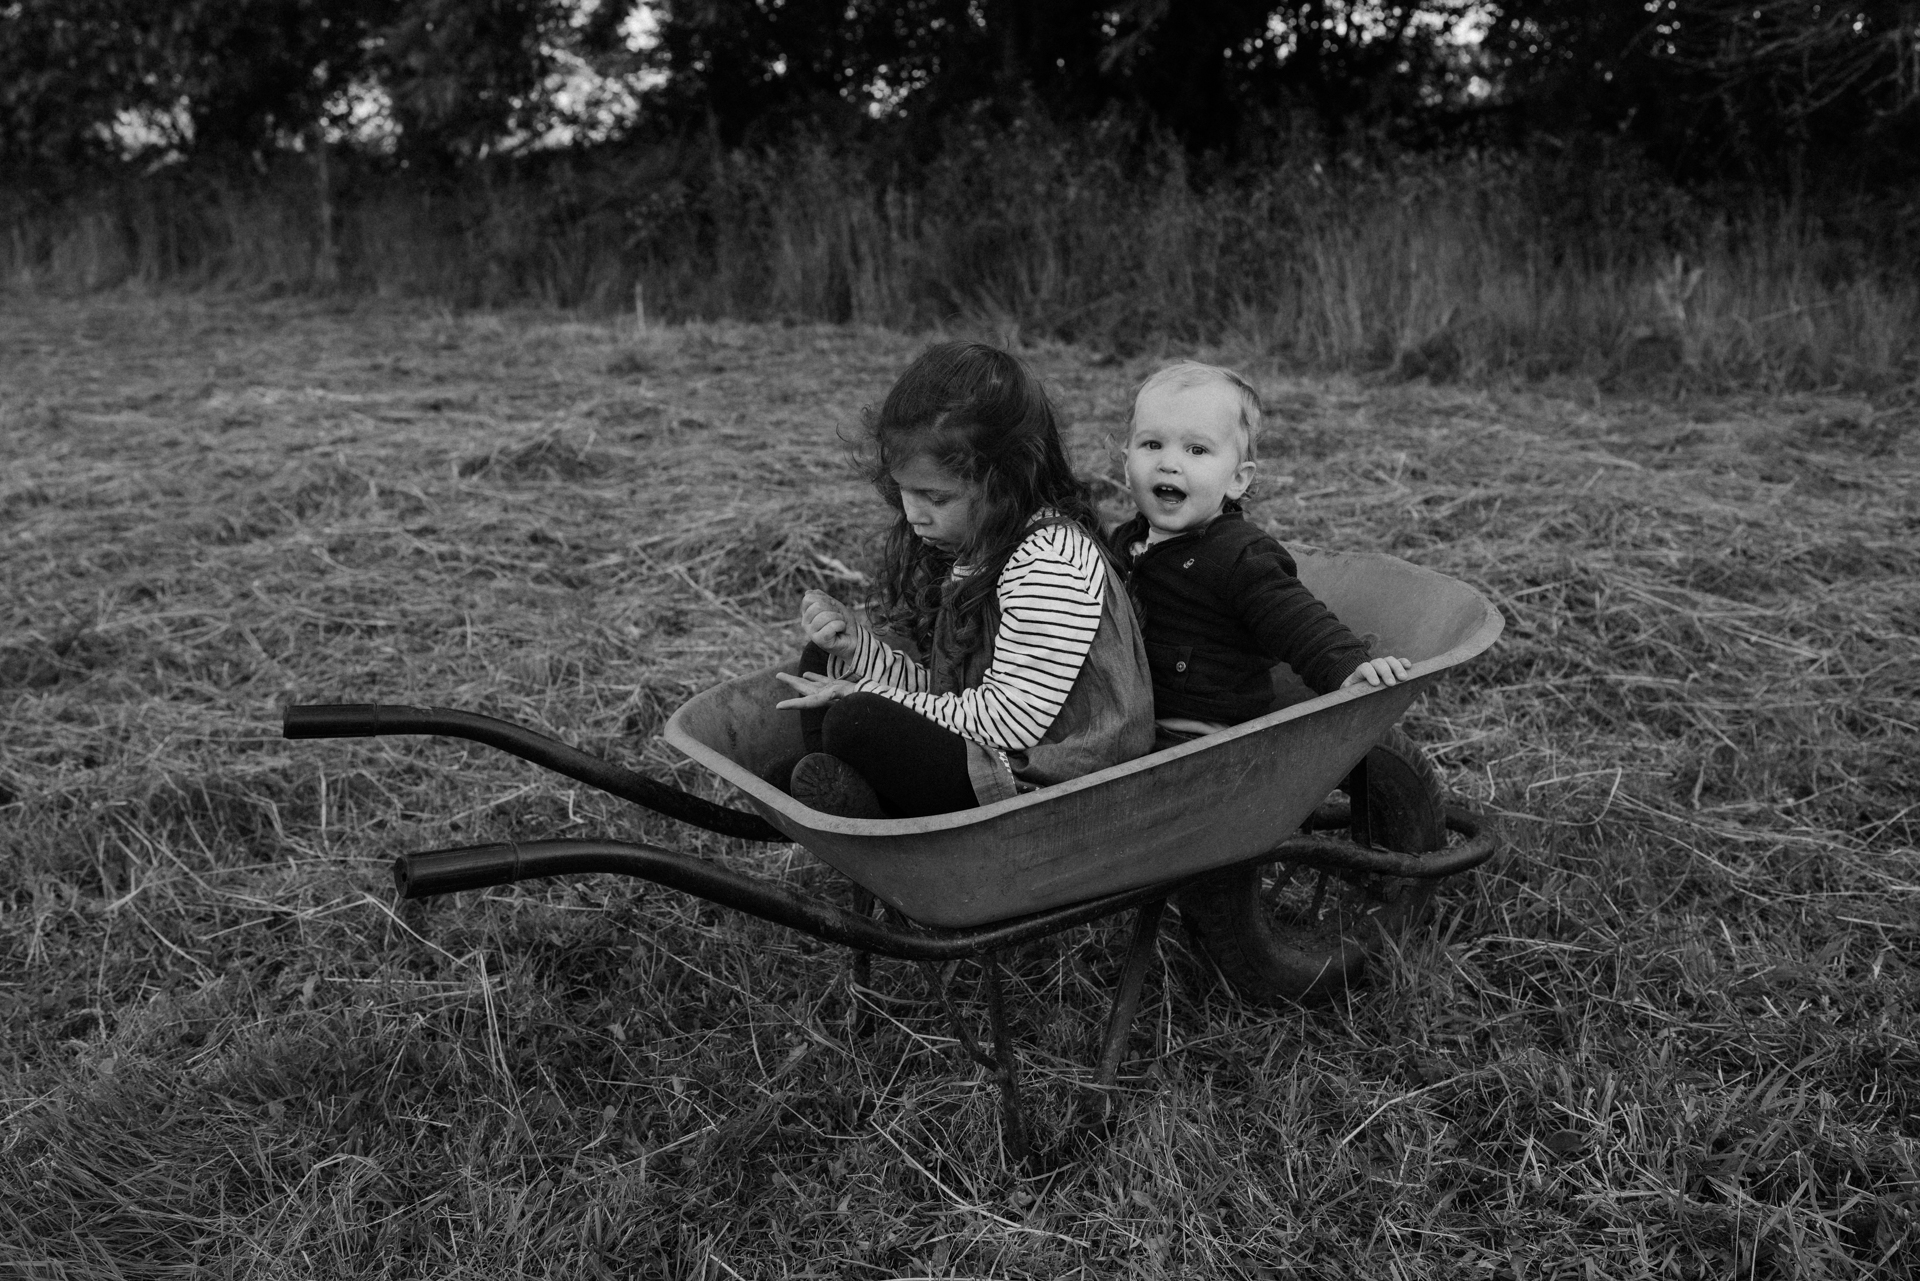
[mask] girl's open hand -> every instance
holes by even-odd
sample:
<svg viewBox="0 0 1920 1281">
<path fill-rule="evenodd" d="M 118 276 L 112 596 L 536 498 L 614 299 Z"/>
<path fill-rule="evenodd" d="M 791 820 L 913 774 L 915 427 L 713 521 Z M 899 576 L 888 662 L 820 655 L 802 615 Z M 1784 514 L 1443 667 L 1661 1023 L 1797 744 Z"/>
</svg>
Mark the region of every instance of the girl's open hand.
<svg viewBox="0 0 1920 1281">
<path fill-rule="evenodd" d="M 852 610 L 824 591 L 813 589 L 804 594 L 800 621 L 807 640 L 830 655 L 850 660 L 859 650 L 858 629 Z"/>
<path fill-rule="evenodd" d="M 1410 677 L 1411 667 L 1405 660 L 1397 657 L 1388 656 L 1363 662 L 1343 682 L 1341 688 L 1349 687 L 1363 682 L 1377 687 L 1394 685 Z"/>
<path fill-rule="evenodd" d="M 858 691 L 855 683 L 814 673 L 791 674 L 778 671 L 777 678 L 800 692 L 802 696 L 781 701 L 776 704 L 777 709 L 802 709 L 826 706 L 840 698 Z"/>
</svg>

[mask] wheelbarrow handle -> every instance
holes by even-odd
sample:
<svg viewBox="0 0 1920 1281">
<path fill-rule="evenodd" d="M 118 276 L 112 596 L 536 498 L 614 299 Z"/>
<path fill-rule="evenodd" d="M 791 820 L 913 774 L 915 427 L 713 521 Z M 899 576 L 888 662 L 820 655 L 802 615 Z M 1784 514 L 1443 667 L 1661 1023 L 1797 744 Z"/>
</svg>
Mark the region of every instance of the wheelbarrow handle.
<svg viewBox="0 0 1920 1281">
<path fill-rule="evenodd" d="M 432 709 L 388 706 L 376 704 L 311 704 L 286 707 L 283 718 L 283 738 L 291 739 L 374 737 L 386 733 L 403 733 L 408 731 L 388 728 L 403 713 L 430 713 Z"/>
<path fill-rule="evenodd" d="M 956 930 L 929 929 L 907 923 L 893 924 L 797 892 L 767 878 L 738 872 L 690 855 L 640 843 L 598 840 L 561 839 L 441 849 L 400 855 L 392 867 L 400 898 L 415 899 L 570 874 L 609 873 L 644 879 L 807 933 L 812 937 L 899 959 L 945 962 L 1017 945 L 1151 901 L 1164 899 L 1180 881 L 1147 886 L 1055 908 L 1014 920 Z"/>
<path fill-rule="evenodd" d="M 759 815 L 726 807 L 668 786 L 512 722 L 456 709 L 372 704 L 289 705 L 283 715 L 283 737 L 290 739 L 431 735 L 461 738 L 487 745 L 669 817 L 721 834 L 749 840 L 784 842 L 791 839 Z"/>
</svg>

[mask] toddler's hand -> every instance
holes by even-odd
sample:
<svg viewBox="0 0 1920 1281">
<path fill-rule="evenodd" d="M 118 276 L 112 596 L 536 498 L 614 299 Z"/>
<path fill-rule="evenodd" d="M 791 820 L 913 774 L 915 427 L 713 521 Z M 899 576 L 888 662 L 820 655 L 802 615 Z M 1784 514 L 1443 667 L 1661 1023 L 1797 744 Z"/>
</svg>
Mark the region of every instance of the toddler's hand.
<svg viewBox="0 0 1920 1281">
<path fill-rule="evenodd" d="M 1388 656 L 1363 662 L 1343 681 L 1341 688 L 1349 687 L 1363 682 L 1375 686 L 1392 686 L 1410 677 L 1411 667 L 1406 661 L 1398 657 Z"/>
<path fill-rule="evenodd" d="M 830 655 L 844 659 L 852 659 L 859 651 L 858 627 L 851 610 L 826 592 L 815 589 L 805 592 L 801 614 L 801 624 L 808 640 Z"/>
<path fill-rule="evenodd" d="M 801 692 L 801 696 L 780 701 L 775 705 L 779 709 L 802 709 L 826 706 L 840 698 L 858 691 L 854 683 L 814 673 L 793 674 L 778 672 L 775 677 Z"/>
</svg>

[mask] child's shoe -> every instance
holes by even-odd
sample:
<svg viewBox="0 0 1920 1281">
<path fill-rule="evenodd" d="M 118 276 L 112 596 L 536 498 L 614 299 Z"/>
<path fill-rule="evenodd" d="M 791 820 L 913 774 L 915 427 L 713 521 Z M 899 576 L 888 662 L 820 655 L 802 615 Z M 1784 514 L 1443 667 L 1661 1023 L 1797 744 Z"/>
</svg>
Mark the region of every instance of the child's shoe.
<svg viewBox="0 0 1920 1281">
<path fill-rule="evenodd" d="M 781 757 L 759 772 L 759 778 L 784 792 L 791 794 L 792 789 L 791 784 L 793 770 L 800 760 L 809 753 L 804 752 Z"/>
<path fill-rule="evenodd" d="M 881 819 L 887 817 L 872 787 L 853 768 L 837 757 L 823 752 L 815 752 L 805 756 L 792 768 L 790 791 L 794 798 L 810 808 L 832 815 L 863 819 Z"/>
</svg>

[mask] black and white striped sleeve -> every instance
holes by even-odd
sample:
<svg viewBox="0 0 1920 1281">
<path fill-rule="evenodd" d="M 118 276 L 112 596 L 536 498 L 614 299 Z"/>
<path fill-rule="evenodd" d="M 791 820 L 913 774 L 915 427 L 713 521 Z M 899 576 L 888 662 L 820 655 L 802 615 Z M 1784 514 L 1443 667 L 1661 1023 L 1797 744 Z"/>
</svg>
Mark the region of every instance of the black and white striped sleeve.
<svg viewBox="0 0 1920 1281">
<path fill-rule="evenodd" d="M 828 675 L 854 681 L 870 692 L 882 687 L 921 692 L 930 687 L 930 671 L 905 653 L 888 645 L 863 627 L 856 631 L 859 648 L 851 659 L 829 656 Z"/>
<path fill-rule="evenodd" d="M 991 661 L 978 687 L 944 695 L 862 683 L 862 688 L 884 695 L 964 737 L 1006 751 L 1022 751 L 1039 743 L 1060 711 L 1090 651 L 1100 623 L 1107 582 L 1106 566 L 1093 540 L 1076 526 L 1052 525 L 1030 534 L 1010 557 L 995 587 L 1000 616 Z"/>
</svg>

